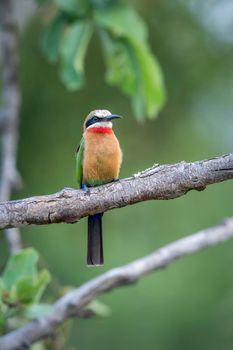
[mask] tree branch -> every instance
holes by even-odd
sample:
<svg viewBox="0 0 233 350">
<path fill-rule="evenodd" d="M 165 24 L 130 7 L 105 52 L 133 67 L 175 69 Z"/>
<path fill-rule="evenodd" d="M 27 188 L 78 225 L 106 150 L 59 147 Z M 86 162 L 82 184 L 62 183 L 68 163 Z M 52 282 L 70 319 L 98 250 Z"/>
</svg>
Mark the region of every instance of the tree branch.
<svg viewBox="0 0 233 350">
<path fill-rule="evenodd" d="M 18 77 L 18 38 L 14 15 L 13 4 L 12 0 L 0 0 L 0 27 L 1 31 L 0 42 L 0 46 L 2 66 L 2 109 L 0 112 L 0 126 L 2 133 L 2 155 L 0 191 L 0 201 L 6 201 L 10 199 L 12 190 L 20 188 L 22 184 L 20 176 L 16 168 L 16 159 L 18 139 L 18 118 L 20 102 L 20 93 Z M 11 253 L 18 251 L 21 247 L 21 242 L 19 232 L 17 229 L 5 231 Z"/>
<path fill-rule="evenodd" d="M 155 199 L 159 200 L 176 198 L 186 194 L 189 190 L 203 190 L 208 185 L 233 178 L 233 154 L 228 154 L 216 158 L 189 163 L 183 162 L 172 165 L 167 165 L 155 166 L 142 172 L 137 174 L 130 178 L 125 179 L 99 187 L 92 188 L 88 191 L 69 189 L 65 189 L 55 194 L 35 197 L 15 201 L 0 203 L 0 228 L 7 228 L 33 224 L 39 225 L 63 222 L 70 223 L 76 222 L 81 218 L 99 212 L 104 212 L 114 208 L 118 208 L 137 203 L 143 201 Z"/>
<path fill-rule="evenodd" d="M 33 321 L 25 326 L 6 335 L 0 338 L 0 350 L 6 350 L 26 349 L 33 343 L 45 337 L 52 335 L 58 325 L 68 318 L 80 314 L 87 304 L 101 294 L 116 288 L 134 283 L 144 276 L 150 273 L 164 268 L 179 258 L 193 254 L 205 248 L 219 244 L 233 237 L 233 218 L 230 218 L 220 225 L 204 230 L 176 241 L 160 249 L 149 255 L 121 267 L 113 269 L 89 281 L 78 288 L 59 299 L 54 305 L 52 311 L 49 316 L 45 316 Z"/>
</svg>

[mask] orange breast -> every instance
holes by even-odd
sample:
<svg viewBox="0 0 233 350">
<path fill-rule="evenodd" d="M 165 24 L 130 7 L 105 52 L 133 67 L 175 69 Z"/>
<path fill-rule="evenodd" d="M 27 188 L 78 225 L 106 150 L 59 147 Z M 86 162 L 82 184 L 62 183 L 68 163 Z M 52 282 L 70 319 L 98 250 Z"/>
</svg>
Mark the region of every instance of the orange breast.
<svg viewBox="0 0 233 350">
<path fill-rule="evenodd" d="M 119 177 L 119 173 L 122 160 L 122 154 L 119 143 L 114 133 L 94 133 L 87 130 L 84 134 L 85 144 L 83 166 L 83 175 L 84 183 L 93 186 L 109 182 Z"/>
</svg>

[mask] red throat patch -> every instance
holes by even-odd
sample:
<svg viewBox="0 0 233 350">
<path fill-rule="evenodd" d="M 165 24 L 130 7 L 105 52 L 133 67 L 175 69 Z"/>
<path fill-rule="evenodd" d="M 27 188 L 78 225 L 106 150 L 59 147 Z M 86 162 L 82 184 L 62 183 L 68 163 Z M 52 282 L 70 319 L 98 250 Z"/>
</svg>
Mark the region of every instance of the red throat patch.
<svg viewBox="0 0 233 350">
<path fill-rule="evenodd" d="M 91 127 L 93 128 L 89 128 L 88 131 L 88 132 L 99 133 L 105 134 L 109 134 L 113 133 L 113 132 L 112 128 L 104 127 Z"/>
</svg>

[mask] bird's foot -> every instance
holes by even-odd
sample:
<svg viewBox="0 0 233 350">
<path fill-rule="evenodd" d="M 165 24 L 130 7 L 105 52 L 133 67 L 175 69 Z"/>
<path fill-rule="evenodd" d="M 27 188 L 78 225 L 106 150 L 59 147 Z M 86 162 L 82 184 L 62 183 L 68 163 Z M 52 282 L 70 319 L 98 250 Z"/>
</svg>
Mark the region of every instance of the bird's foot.
<svg viewBox="0 0 233 350">
<path fill-rule="evenodd" d="M 82 184 L 81 189 L 85 191 L 87 195 L 88 194 L 90 193 L 90 188 L 88 187 L 84 184 Z"/>
</svg>

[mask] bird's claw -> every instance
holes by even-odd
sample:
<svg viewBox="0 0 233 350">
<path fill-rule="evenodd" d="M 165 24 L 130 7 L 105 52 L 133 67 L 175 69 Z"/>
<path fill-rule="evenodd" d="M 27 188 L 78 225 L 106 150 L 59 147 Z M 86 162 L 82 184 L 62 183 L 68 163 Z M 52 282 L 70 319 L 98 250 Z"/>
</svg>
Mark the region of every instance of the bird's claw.
<svg viewBox="0 0 233 350">
<path fill-rule="evenodd" d="M 88 195 L 90 192 L 89 186 L 88 188 L 85 184 L 84 184 L 82 184 L 81 189 L 84 190 Z"/>
</svg>

